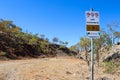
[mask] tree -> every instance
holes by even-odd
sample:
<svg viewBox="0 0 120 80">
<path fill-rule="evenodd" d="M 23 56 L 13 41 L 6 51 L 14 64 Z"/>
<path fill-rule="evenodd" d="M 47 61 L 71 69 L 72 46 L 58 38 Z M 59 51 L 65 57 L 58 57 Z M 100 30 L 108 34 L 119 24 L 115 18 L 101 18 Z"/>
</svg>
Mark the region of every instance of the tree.
<svg viewBox="0 0 120 80">
<path fill-rule="evenodd" d="M 76 46 L 74 45 L 69 48 L 69 49 L 73 51 L 76 51 Z"/>
<path fill-rule="evenodd" d="M 86 38 L 87 37 L 82 37 L 81 39 L 80 37 L 80 41 L 79 44 L 82 49 L 85 50 L 85 55 L 86 57 L 85 58 L 87 62 L 88 66 L 89 64 L 88 52 L 90 48 L 90 39 Z"/>
<path fill-rule="evenodd" d="M 67 47 L 68 43 L 67 41 L 63 42 L 64 41 L 59 41 L 60 45 L 65 47 L 66 45 Z"/>
<path fill-rule="evenodd" d="M 29 44 L 29 40 L 33 38 L 31 37 L 33 37 L 31 33 L 23 33 L 21 36 L 24 41 L 24 43 L 25 43 Z"/>
<path fill-rule="evenodd" d="M 114 32 L 115 40 L 116 38 L 118 43 L 120 39 L 120 32 Z"/>
<path fill-rule="evenodd" d="M 40 36 L 44 41 L 45 36 L 46 35 L 42 34 Z"/>
<path fill-rule="evenodd" d="M 53 40 L 54 43 L 56 43 L 60 40 L 56 37 L 54 37 Z"/>
<path fill-rule="evenodd" d="M 115 38 L 114 33 L 117 32 L 117 27 L 119 26 L 118 22 L 113 22 L 107 25 L 109 30 L 109 34 L 112 41 L 112 44 L 116 43 L 115 42 Z"/>
<path fill-rule="evenodd" d="M 100 38 L 94 40 L 94 51 L 96 55 L 97 64 L 99 67 L 99 63 L 100 55 L 99 57 L 100 54 L 99 53 L 101 52 L 101 48 L 104 46 L 108 46 L 108 47 L 112 45 L 111 39 L 109 35 L 104 31 L 101 31 L 101 33 Z"/>
<path fill-rule="evenodd" d="M 38 38 L 38 34 L 34 34 L 36 35 L 33 35 L 31 39 L 29 39 L 29 44 L 34 45 L 32 44 L 37 44 Z"/>
<path fill-rule="evenodd" d="M 59 43 L 61 45 L 65 44 L 64 43 L 64 42 L 60 40 Z"/>
<path fill-rule="evenodd" d="M 48 53 L 49 49 L 48 50 L 46 41 L 42 41 L 40 44 L 40 48 L 42 49 L 43 53 L 46 53 L 44 54 Z"/>
<path fill-rule="evenodd" d="M 9 34 L 21 32 L 22 29 L 14 24 L 13 25 L 13 21 L 7 20 L 5 20 L 1 19 L 0 26 L 0 30 L 4 32 L 11 33 Z"/>
<path fill-rule="evenodd" d="M 13 25 L 12 21 L 5 20 L 1 19 L 0 26 L 0 30 L 4 32 L 10 32 L 11 26 L 12 25 Z"/>
<path fill-rule="evenodd" d="M 69 49 L 78 53 L 79 53 L 79 43 L 77 43 L 77 44 L 70 47 Z"/>
<path fill-rule="evenodd" d="M 48 42 L 49 42 L 49 39 L 48 38 L 44 39 Z"/>
<path fill-rule="evenodd" d="M 68 45 L 68 42 L 66 41 L 64 42 L 65 46 Z"/>
</svg>

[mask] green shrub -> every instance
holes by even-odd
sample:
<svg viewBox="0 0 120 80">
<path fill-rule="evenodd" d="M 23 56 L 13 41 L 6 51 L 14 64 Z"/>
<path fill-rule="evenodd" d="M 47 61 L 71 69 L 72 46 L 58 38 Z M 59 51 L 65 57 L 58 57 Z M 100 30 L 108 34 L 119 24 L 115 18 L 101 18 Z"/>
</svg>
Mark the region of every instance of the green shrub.
<svg viewBox="0 0 120 80">
<path fill-rule="evenodd" d="M 49 52 L 46 41 L 44 41 L 40 43 L 40 47 L 44 53 L 48 53 Z"/>
<path fill-rule="evenodd" d="M 115 62 L 109 61 L 111 62 L 104 62 L 104 68 L 105 68 L 104 72 L 107 73 L 113 73 L 120 69 L 120 63 L 119 62 Z"/>
<path fill-rule="evenodd" d="M 60 48 L 65 48 L 65 46 L 64 45 L 60 45 L 59 49 Z"/>
<path fill-rule="evenodd" d="M 2 51 L 1 50 L 0 55 L 6 55 L 7 53 Z"/>
</svg>

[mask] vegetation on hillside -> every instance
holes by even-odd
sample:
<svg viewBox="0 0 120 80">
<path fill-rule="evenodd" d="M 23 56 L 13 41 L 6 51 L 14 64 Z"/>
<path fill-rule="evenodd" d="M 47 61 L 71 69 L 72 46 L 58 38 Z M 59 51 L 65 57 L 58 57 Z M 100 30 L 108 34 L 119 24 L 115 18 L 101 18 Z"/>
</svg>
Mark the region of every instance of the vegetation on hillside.
<svg viewBox="0 0 120 80">
<path fill-rule="evenodd" d="M 68 53 L 65 54 L 73 53 L 73 54 L 76 52 L 70 51 L 66 46 L 68 43 L 69 42 L 65 42 L 61 41 L 64 43 L 60 44 L 55 44 L 59 41 L 56 37 L 52 39 L 54 43 L 49 42 L 49 39 L 44 37 L 46 36 L 43 34 L 41 34 L 39 38 L 38 34 L 34 34 L 27 32 L 22 32 L 22 29 L 14 24 L 13 23 L 12 21 L 6 20 L 1 19 L 0 22 L 0 56 L 1 58 L 5 57 L 6 59 L 6 57 L 12 59 L 17 59 L 23 57 L 36 57 L 34 58 L 39 57 L 52 56 L 56 56 L 57 52 L 57 50 L 60 50 L 64 52 L 64 50 L 65 49 L 68 50 Z M 65 46 L 63 47 L 65 48 L 63 49 L 60 49 L 61 46 Z"/>
<path fill-rule="evenodd" d="M 104 72 L 107 73 L 114 73 L 119 70 L 120 70 L 120 63 L 111 61 L 109 62 L 104 62 L 104 66 L 105 68 Z"/>
<path fill-rule="evenodd" d="M 107 25 L 108 26 L 108 30 L 106 31 L 102 29 L 100 32 L 101 32 L 100 38 L 96 39 L 94 39 L 94 47 L 95 61 L 99 67 L 100 65 L 100 60 L 102 51 L 105 47 L 106 48 L 108 52 L 114 44 L 120 44 L 120 32 L 118 28 L 119 28 L 119 24 L 116 22 L 114 22 Z M 71 46 L 70 49 L 73 50 L 77 52 L 79 52 L 80 56 L 79 58 L 81 58 L 81 55 L 84 55 L 85 58 L 84 58 L 88 64 L 89 66 L 90 58 L 90 54 L 91 48 L 90 39 L 85 36 L 83 37 L 81 37 L 79 42 L 75 45 Z M 115 70 L 117 67 L 118 69 L 118 63 L 120 62 L 116 62 L 110 61 L 112 62 L 107 61 L 109 62 L 105 62 L 105 72 L 111 72 Z"/>
</svg>

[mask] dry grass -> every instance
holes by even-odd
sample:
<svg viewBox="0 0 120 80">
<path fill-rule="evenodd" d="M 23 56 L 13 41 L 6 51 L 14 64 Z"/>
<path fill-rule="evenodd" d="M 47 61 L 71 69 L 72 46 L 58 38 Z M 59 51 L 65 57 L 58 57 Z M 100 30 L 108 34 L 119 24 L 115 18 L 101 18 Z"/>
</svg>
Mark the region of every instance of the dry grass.
<svg viewBox="0 0 120 80">
<path fill-rule="evenodd" d="M 30 80 L 89 80 L 90 76 L 90 69 L 87 65 L 85 61 L 72 58 L 46 58 L 42 59 L 36 59 L 26 60 L 22 60 L 8 61 L 0 62 L 0 74 L 2 74 L 4 75 L 1 75 L 0 80 Z M 106 74 L 102 72 L 104 70 L 103 67 L 98 67 L 100 68 L 95 67 L 95 79 L 97 79 L 99 77 L 107 77 L 113 80 L 119 80 L 119 76 L 117 75 Z"/>
</svg>

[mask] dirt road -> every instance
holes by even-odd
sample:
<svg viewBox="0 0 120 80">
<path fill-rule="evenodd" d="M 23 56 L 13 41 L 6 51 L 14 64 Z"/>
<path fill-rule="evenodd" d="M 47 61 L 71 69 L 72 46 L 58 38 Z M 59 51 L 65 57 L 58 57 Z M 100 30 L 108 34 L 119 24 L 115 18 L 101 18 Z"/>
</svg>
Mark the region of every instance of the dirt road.
<svg viewBox="0 0 120 80">
<path fill-rule="evenodd" d="M 89 80 L 90 78 L 90 69 L 86 64 L 84 61 L 76 59 L 65 59 L 57 58 L 59 59 L 53 58 L 46 58 L 42 59 L 36 59 L 24 60 L 4 61 L 0 61 L 0 80 Z M 95 68 L 95 80 L 99 77 L 107 77 L 111 79 L 112 80 L 119 80 L 120 77 L 116 75 L 117 76 L 108 74 L 103 74 L 102 71 L 103 70 L 101 66 L 100 68 Z"/>
</svg>

